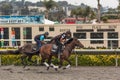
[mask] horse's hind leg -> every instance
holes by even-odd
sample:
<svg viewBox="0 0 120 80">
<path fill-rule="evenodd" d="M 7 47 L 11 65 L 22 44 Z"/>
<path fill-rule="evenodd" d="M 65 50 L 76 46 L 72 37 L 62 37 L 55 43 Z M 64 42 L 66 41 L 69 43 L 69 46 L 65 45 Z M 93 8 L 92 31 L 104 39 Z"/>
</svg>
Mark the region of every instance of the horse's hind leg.
<svg viewBox="0 0 120 80">
<path fill-rule="evenodd" d="M 28 57 L 28 61 L 34 64 L 35 65 L 36 65 L 34 61 L 32 61 L 32 56 L 34 55 L 29 55 Z"/>
<path fill-rule="evenodd" d="M 26 62 L 25 58 L 28 56 L 24 54 L 21 56 L 21 59 L 23 67 L 24 69 L 26 66 Z"/>
</svg>

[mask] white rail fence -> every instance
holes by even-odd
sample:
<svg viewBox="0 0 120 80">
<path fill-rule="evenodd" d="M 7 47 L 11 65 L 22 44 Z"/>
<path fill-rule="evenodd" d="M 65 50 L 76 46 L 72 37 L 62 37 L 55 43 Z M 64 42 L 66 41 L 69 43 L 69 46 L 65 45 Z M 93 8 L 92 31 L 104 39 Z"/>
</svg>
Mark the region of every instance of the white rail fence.
<svg viewBox="0 0 120 80">
<path fill-rule="evenodd" d="M 119 41 L 120 39 L 79 39 L 80 41 L 84 41 L 97 40 L 105 40 L 103 41 L 110 40 L 111 42 L 111 48 L 109 49 L 74 49 L 74 51 L 73 51 L 75 54 L 75 59 L 76 63 L 75 63 L 77 67 L 78 65 L 78 56 L 79 54 L 86 55 L 115 55 L 116 56 L 115 59 L 115 65 L 117 68 L 118 64 L 118 55 L 120 55 L 120 49 L 113 49 L 112 44 L 112 40 L 118 40 Z M 24 40 L 26 39 L 17 39 L 14 41 L 35 41 L 31 39 Z M 2 58 L 1 57 L 3 56 L 0 55 L 0 67 L 2 63 L 1 62 L 2 62 Z M 8 39 L 3 40 L 6 41 L 13 41 L 10 39 L 6 40 Z M 46 39 L 46 41 L 49 41 L 51 39 Z M 0 41 L 2 41 L 1 39 Z M 119 43 L 120 42 L 118 42 L 118 43 Z M 4 46 L 3 45 L 3 47 L 4 47 Z M 5 50 L 6 50 L 6 49 L 5 48 Z"/>
</svg>

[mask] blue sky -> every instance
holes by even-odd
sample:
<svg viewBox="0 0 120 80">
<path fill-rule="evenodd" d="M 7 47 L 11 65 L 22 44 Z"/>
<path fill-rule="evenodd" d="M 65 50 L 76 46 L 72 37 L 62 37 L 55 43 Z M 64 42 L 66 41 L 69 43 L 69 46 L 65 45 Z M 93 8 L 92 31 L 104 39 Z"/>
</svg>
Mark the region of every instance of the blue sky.
<svg viewBox="0 0 120 80">
<path fill-rule="evenodd" d="M 68 1 L 68 3 L 76 5 L 80 5 L 82 3 L 86 4 L 92 7 L 97 7 L 97 0 L 53 0 L 56 1 Z M 118 0 L 100 0 L 100 4 L 101 3 L 103 7 L 108 7 L 106 6 L 110 7 L 115 8 L 118 6 Z M 39 0 L 27 0 L 25 1 L 30 1 L 34 2 L 41 1 Z M 44 0 L 41 0 L 42 1 Z"/>
</svg>

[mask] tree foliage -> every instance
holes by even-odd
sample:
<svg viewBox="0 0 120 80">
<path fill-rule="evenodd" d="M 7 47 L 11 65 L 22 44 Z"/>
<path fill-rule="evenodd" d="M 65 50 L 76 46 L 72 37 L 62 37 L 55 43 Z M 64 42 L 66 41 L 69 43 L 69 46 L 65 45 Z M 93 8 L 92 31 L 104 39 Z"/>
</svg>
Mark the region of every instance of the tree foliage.
<svg viewBox="0 0 120 80">
<path fill-rule="evenodd" d="M 93 10 L 88 6 L 84 8 L 82 8 L 80 7 L 72 10 L 71 12 L 71 16 L 74 17 L 78 18 L 79 17 L 85 18 L 85 22 L 86 20 L 86 18 L 93 19 L 95 18 L 95 14 Z"/>
<path fill-rule="evenodd" d="M 0 9 L 2 13 L 2 15 L 10 15 L 12 12 L 12 5 L 8 3 L 6 3 L 2 4 L 2 6 L 0 8 Z"/>
<path fill-rule="evenodd" d="M 43 3 L 46 8 L 45 15 L 45 16 L 48 20 L 49 15 L 48 17 L 49 14 L 48 14 L 51 8 L 55 7 L 56 6 L 56 2 L 55 2 L 52 0 L 46 1 L 48 0 L 44 0 L 44 2 Z"/>
<path fill-rule="evenodd" d="M 24 6 L 26 7 L 21 8 L 21 15 L 29 15 L 29 11 L 28 6 Z"/>
</svg>

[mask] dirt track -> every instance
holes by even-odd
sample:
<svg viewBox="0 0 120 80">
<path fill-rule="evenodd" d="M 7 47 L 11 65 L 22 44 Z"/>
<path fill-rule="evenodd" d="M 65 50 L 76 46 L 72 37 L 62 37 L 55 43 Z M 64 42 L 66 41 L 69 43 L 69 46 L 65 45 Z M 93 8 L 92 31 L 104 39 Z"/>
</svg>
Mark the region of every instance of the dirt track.
<svg viewBox="0 0 120 80">
<path fill-rule="evenodd" d="M 55 71 L 55 70 L 51 68 L 48 72 L 46 69 L 46 67 L 30 66 L 26 68 L 29 68 L 29 70 L 21 68 L 23 67 L 21 66 L 1 66 L 0 69 L 0 80 L 120 80 L 120 67 L 93 67 L 72 67 L 69 69 L 65 70 L 59 69 L 59 71 Z"/>
</svg>

